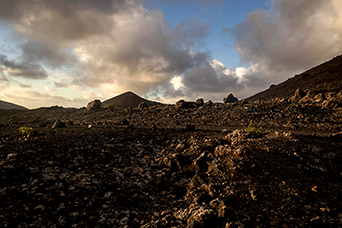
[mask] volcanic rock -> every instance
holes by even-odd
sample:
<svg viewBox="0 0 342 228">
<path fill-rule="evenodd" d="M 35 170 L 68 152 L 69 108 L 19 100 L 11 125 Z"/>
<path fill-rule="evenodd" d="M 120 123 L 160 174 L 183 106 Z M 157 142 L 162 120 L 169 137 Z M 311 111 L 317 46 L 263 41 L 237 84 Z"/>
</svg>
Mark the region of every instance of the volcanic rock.
<svg viewBox="0 0 342 228">
<path fill-rule="evenodd" d="M 237 98 L 233 96 L 234 95 L 230 93 L 227 97 L 223 99 L 223 101 L 225 104 L 230 103 L 238 102 L 238 99 Z"/>
<path fill-rule="evenodd" d="M 341 101 L 337 100 L 329 100 L 331 101 L 326 100 L 322 103 L 322 107 L 327 108 L 333 108 L 340 107 L 341 105 Z"/>
<path fill-rule="evenodd" d="M 204 105 L 204 101 L 203 98 L 200 98 L 196 100 L 196 102 L 200 107 Z"/>
<path fill-rule="evenodd" d="M 89 102 L 86 108 L 90 111 L 91 110 L 99 109 L 101 106 L 101 101 L 96 99 L 96 100 Z"/>
<path fill-rule="evenodd" d="M 294 94 L 295 98 L 299 99 L 304 97 L 306 94 L 303 90 L 299 88 L 299 89 L 296 90 Z"/>
<path fill-rule="evenodd" d="M 138 106 L 139 109 L 144 109 L 148 107 L 148 106 L 145 102 L 141 102 Z"/>
<path fill-rule="evenodd" d="M 61 128 L 66 127 L 66 124 L 59 119 L 55 121 L 52 127 L 53 128 Z"/>
<path fill-rule="evenodd" d="M 213 102 L 210 100 L 209 100 L 203 105 L 206 106 L 213 106 Z"/>
</svg>

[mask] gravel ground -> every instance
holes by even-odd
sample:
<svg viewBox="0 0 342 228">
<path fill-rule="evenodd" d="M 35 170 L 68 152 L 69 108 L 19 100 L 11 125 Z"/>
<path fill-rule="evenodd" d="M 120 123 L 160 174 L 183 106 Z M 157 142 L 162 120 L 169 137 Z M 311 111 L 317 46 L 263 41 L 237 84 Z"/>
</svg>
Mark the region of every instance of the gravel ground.
<svg viewBox="0 0 342 228">
<path fill-rule="evenodd" d="M 1 227 L 311 227 L 342 227 L 342 157 L 341 152 L 342 144 L 341 129 L 342 111 L 340 107 L 327 108 L 320 102 L 302 102 L 275 99 L 270 101 L 239 102 L 232 104 L 216 104 L 199 107 L 178 109 L 173 105 L 144 108 L 125 108 L 101 109 L 90 111 L 83 109 L 66 109 L 59 107 L 43 108 L 0 116 L 6 118 L 7 123 L 0 126 L 0 221 Z M 21 127 L 33 127 L 35 133 L 23 134 L 17 130 Z M 61 127 L 51 128 L 57 119 L 61 120 Z M 252 125 L 248 131 L 244 130 L 251 121 Z"/>
</svg>

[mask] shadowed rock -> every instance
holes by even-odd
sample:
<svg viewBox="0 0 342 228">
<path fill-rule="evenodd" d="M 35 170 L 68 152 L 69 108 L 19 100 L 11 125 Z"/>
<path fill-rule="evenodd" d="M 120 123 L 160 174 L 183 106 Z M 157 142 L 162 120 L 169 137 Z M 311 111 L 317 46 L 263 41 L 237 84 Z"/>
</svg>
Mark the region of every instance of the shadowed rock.
<svg viewBox="0 0 342 228">
<path fill-rule="evenodd" d="M 101 101 L 99 100 L 95 100 L 90 102 L 89 102 L 87 106 L 87 110 L 92 110 L 99 109 L 101 106 Z"/>
<path fill-rule="evenodd" d="M 234 95 L 230 93 L 227 97 L 223 99 L 223 101 L 225 104 L 230 103 L 238 102 L 238 99 L 237 98 L 233 96 Z"/>
</svg>

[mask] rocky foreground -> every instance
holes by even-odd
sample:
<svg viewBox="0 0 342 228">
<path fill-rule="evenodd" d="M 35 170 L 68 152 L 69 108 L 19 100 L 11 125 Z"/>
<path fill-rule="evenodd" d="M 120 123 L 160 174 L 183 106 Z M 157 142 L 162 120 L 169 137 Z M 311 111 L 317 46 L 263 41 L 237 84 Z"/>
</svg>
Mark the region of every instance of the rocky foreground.
<svg viewBox="0 0 342 228">
<path fill-rule="evenodd" d="M 178 102 L 174 105 L 132 108 L 119 107 L 93 110 L 79 109 L 66 109 L 59 107 L 43 108 L 22 112 L 9 117 L 6 124 L 0 128 L 0 224 L 4 227 L 254 227 L 335 227 L 342 226 L 342 118 L 341 93 L 315 94 L 298 90 L 291 99 L 276 99 L 265 101 L 242 101 L 227 103 Z M 31 127 L 35 130 L 22 134 L 18 130 L 20 126 Z"/>
</svg>

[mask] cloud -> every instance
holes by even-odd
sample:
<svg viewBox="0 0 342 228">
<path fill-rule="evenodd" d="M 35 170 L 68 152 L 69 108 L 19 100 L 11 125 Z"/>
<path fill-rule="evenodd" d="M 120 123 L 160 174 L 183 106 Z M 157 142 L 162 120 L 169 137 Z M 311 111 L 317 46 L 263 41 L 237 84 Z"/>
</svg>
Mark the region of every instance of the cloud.
<svg viewBox="0 0 342 228">
<path fill-rule="evenodd" d="M 255 10 L 247 16 L 246 20 L 235 27 L 223 30 L 234 37 L 236 50 L 241 54 L 245 67 L 226 68 L 221 62 L 212 58 L 210 52 L 206 50 L 206 40 L 210 32 L 209 24 L 202 18 L 193 18 L 174 27 L 169 24 L 160 10 L 149 10 L 144 7 L 147 1 L 129 0 L 76 0 L 72 1 L 14 0 L 2 4 L 0 11 L 0 22 L 5 23 L 22 54 L 19 61 L 9 61 L 5 56 L 0 57 L 1 80 L 10 77 L 23 77 L 27 79 L 43 79 L 47 78 L 43 65 L 47 72 L 63 72 L 67 77 L 53 77 L 55 87 L 86 91 L 82 96 L 90 98 L 101 93 L 104 97 L 109 98 L 128 90 L 141 94 L 168 100 L 181 97 L 194 99 L 199 96 L 209 96 L 214 100 L 220 100 L 231 92 L 242 98 L 285 79 L 293 74 L 311 67 L 341 53 L 342 7 L 339 0 L 319 0 L 315 1 L 303 0 L 274 0 L 272 8 L 268 11 Z M 205 4 L 221 1 L 196 0 Z M 98 88 L 100 93 L 91 92 L 93 88 Z"/>
<path fill-rule="evenodd" d="M 26 78 L 27 79 L 43 79 L 47 78 L 45 71 L 39 64 L 35 64 L 27 62 L 20 61 L 8 60 L 6 56 L 0 54 L 0 72 L 5 73 L 9 76 Z"/>
<path fill-rule="evenodd" d="M 0 95 L 0 100 L 3 100 L 21 105 L 30 108 L 44 107 L 48 107 L 56 105 L 66 107 L 82 107 L 86 106 L 89 101 L 85 99 L 80 98 L 76 99 L 70 98 L 68 99 L 64 97 L 60 96 L 53 96 L 46 93 L 42 93 L 35 90 L 31 88 L 26 88 L 4 87 L 0 86 L 1 90 Z"/>
<path fill-rule="evenodd" d="M 274 0 L 273 7 L 268 11 L 256 10 L 247 15 L 247 19 L 232 29 L 225 28 L 224 31 L 232 35 L 236 41 L 235 45 L 236 49 L 241 55 L 244 62 L 251 63 L 257 65 L 261 73 L 271 81 L 281 81 L 295 73 L 299 73 L 306 69 L 310 68 L 342 53 L 342 6 L 340 0 L 318 0 L 314 1 L 308 0 Z"/>
<path fill-rule="evenodd" d="M 113 86 L 118 90 L 105 94 L 110 97 L 126 90 L 132 90 L 140 94 L 148 92 L 159 86 L 169 82 L 177 74 L 181 74 L 193 67 L 198 65 L 207 59 L 209 55 L 206 50 L 202 48 L 205 44 L 205 40 L 209 33 L 209 26 L 204 19 L 197 18 L 181 23 L 173 30 L 164 17 L 163 13 L 159 10 L 147 10 L 141 2 L 136 0 L 108 1 L 61 1 L 55 2 L 36 0 L 13 0 L 0 9 L 0 17 L 10 28 L 23 54 L 20 58 L 26 61 L 41 63 L 51 69 L 62 69 L 68 73 L 72 79 L 67 81 L 56 82 L 56 87 L 70 87 L 69 83 L 78 86 L 100 87 Z"/>
<path fill-rule="evenodd" d="M 104 99 L 103 95 L 100 93 L 94 94 L 96 93 L 92 90 L 86 90 L 88 91 L 83 91 L 82 94 L 82 98 L 89 101 L 91 100 L 98 99 Z"/>
<path fill-rule="evenodd" d="M 44 86 L 44 91 L 49 92 L 58 92 L 58 90 L 54 88 L 52 89 L 48 86 Z"/>
</svg>

